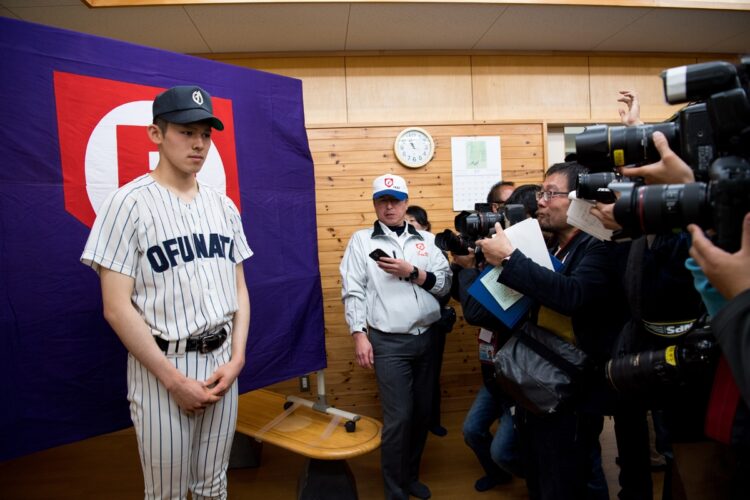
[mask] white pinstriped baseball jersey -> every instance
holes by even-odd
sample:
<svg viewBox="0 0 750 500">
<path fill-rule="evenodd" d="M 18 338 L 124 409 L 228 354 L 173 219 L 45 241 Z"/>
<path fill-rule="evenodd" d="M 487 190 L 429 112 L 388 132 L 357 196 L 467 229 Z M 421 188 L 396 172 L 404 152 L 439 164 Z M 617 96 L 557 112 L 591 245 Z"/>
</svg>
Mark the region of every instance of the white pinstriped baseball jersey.
<svg viewBox="0 0 750 500">
<path fill-rule="evenodd" d="M 236 292 L 236 264 L 253 255 L 247 243 L 238 211 L 230 199 L 200 183 L 198 193 L 190 203 L 186 203 L 170 190 L 158 184 L 148 173 L 112 192 L 101 207 L 80 260 L 98 271 L 104 267 L 135 278 L 132 300 L 136 308 L 155 334 L 168 341 L 180 340 L 212 330 L 230 321 L 238 307 Z"/>
</svg>

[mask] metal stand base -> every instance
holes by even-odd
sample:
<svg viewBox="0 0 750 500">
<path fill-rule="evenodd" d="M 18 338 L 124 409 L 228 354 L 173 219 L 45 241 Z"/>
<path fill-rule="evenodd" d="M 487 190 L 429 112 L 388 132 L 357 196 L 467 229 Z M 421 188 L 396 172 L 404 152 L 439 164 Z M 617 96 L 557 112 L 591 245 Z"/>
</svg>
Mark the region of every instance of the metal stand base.
<svg viewBox="0 0 750 500">
<path fill-rule="evenodd" d="M 261 466 L 261 454 L 263 444 L 248 436 L 239 432 L 235 432 L 234 439 L 231 448 L 228 469 L 247 468 L 254 468 Z"/>
<path fill-rule="evenodd" d="M 357 500 L 358 498 L 355 480 L 350 468 L 345 460 L 330 460 L 308 459 L 299 480 L 298 489 L 298 500 Z"/>
</svg>

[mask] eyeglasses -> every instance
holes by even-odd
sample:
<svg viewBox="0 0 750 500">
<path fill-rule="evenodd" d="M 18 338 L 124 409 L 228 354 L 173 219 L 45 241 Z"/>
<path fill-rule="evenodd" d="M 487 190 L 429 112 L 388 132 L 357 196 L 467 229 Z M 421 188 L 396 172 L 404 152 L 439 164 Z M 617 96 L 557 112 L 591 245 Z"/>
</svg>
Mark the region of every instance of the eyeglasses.
<svg viewBox="0 0 750 500">
<path fill-rule="evenodd" d="M 545 202 L 549 202 L 552 198 L 556 197 L 567 196 L 570 192 L 547 191 L 540 191 L 535 193 L 536 200 L 539 201 L 543 199 Z"/>
</svg>

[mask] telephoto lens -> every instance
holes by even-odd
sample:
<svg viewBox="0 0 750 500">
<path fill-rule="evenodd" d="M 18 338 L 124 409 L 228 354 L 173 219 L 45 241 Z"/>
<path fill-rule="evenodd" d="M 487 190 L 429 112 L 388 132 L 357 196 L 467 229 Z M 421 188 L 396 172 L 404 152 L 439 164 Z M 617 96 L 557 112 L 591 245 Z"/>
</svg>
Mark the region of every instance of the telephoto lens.
<svg viewBox="0 0 750 500">
<path fill-rule="evenodd" d="M 670 147 L 674 151 L 680 151 L 680 138 L 677 125 L 673 121 L 655 124 L 641 125 L 629 127 L 624 126 L 610 127 L 606 125 L 597 125 L 586 127 L 583 132 L 576 136 L 576 145 L 577 161 L 582 165 L 588 168 L 592 173 L 610 171 L 618 167 L 630 165 L 643 165 L 659 161 L 660 156 L 653 143 L 653 132 L 660 131 L 665 135 Z"/>
<path fill-rule="evenodd" d="M 703 183 L 639 186 L 633 185 L 632 189 L 619 190 L 621 194 L 614 207 L 614 217 L 628 235 L 635 237 L 645 234 L 662 234 L 686 228 L 688 224 L 694 223 L 705 228 L 711 226 L 712 219 L 707 197 L 707 185 Z"/>
<path fill-rule="evenodd" d="M 660 350 L 644 351 L 608 361 L 605 367 L 605 375 L 611 386 L 619 392 L 626 394 L 658 393 L 660 389 L 693 382 L 712 376 L 720 350 L 708 325 L 693 330 L 686 335 L 683 343 L 679 345 L 672 345 Z"/>
</svg>

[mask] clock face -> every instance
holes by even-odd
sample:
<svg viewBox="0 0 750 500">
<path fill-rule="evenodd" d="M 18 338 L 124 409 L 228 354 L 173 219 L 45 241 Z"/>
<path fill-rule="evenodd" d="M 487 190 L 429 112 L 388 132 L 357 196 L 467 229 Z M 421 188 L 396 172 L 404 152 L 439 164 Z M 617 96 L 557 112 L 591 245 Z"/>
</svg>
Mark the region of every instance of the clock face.
<svg viewBox="0 0 750 500">
<path fill-rule="evenodd" d="M 397 136 L 394 147 L 396 157 L 400 163 L 407 167 L 416 168 L 426 165 L 431 160 L 434 155 L 435 147 L 433 139 L 428 132 L 420 128 L 412 127 L 404 130 Z"/>
</svg>

